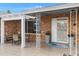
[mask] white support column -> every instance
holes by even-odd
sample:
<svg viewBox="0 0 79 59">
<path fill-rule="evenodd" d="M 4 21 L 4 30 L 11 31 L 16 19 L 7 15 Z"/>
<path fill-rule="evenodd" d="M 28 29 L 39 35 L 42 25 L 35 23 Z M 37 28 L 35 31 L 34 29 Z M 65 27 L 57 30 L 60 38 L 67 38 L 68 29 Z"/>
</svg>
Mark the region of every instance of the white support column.
<svg viewBox="0 0 79 59">
<path fill-rule="evenodd" d="M 70 56 L 72 53 L 71 49 L 72 51 L 71 46 L 71 36 L 69 39 L 69 44 L 70 52 Z M 70 9 L 70 26 L 69 30 L 70 28 L 69 32 L 70 30 L 70 36 L 71 34 L 71 15 L 72 11 Z"/>
<path fill-rule="evenodd" d="M 75 56 L 77 56 L 77 38 L 78 40 L 77 35 L 78 33 L 77 32 L 78 30 L 77 29 L 78 25 L 77 27 L 78 23 L 77 24 L 78 18 L 77 20 L 78 16 L 78 9 L 75 10 L 76 14 L 75 16 L 76 18 L 75 17 L 76 25 L 75 37 L 76 41 L 75 39 Z"/>
<path fill-rule="evenodd" d="M 5 21 L 1 20 L 1 45 L 5 44 L 4 43 L 4 38 L 5 40 L 4 35 L 4 22 Z"/>
<path fill-rule="evenodd" d="M 41 39 L 40 35 L 42 35 L 40 33 L 40 31 L 41 33 L 40 28 L 41 16 L 40 14 L 36 14 L 36 48 L 40 48 L 41 44 L 39 43 L 41 43 Z"/>
<path fill-rule="evenodd" d="M 75 40 L 74 40 L 74 43 L 75 43 L 74 47 L 73 47 L 73 44 L 72 43 L 73 41 L 72 41 L 72 38 L 70 37 L 70 55 L 72 55 L 74 50 L 74 55 L 77 56 L 77 17 L 78 15 L 77 14 L 78 14 L 77 9 L 70 10 L 70 36 L 71 34 L 74 34 Z M 74 33 L 72 33 L 72 29 Z M 75 28 L 73 29 L 73 28 Z M 74 30 L 75 29 L 75 30 Z M 74 48 L 74 49 L 73 49 Z"/>
<path fill-rule="evenodd" d="M 24 48 L 25 46 L 25 18 L 24 16 L 21 20 L 21 47 Z"/>
</svg>

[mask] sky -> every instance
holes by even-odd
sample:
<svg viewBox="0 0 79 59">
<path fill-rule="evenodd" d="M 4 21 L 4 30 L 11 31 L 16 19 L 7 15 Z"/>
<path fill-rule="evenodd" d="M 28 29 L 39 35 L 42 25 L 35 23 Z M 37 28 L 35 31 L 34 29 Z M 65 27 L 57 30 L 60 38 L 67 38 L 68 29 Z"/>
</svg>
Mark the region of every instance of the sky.
<svg viewBox="0 0 79 59">
<path fill-rule="evenodd" d="M 12 12 L 18 12 L 29 9 L 42 7 L 50 6 L 54 6 L 60 4 L 58 3 L 0 3 L 0 12 L 4 11 L 9 10 Z"/>
</svg>

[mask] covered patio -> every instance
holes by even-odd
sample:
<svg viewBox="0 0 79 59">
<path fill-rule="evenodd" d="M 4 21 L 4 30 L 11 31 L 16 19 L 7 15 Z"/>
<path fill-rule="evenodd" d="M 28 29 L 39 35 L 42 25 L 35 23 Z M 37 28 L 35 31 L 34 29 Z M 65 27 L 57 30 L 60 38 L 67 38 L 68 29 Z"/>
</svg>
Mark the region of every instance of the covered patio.
<svg viewBox="0 0 79 59">
<path fill-rule="evenodd" d="M 78 16 L 79 10 L 78 12 L 79 8 L 78 9 L 79 5 L 79 4 L 66 4 L 57 6 L 54 7 L 40 8 L 29 10 L 25 10 L 27 11 L 21 12 L 24 14 L 33 16 L 38 17 L 40 17 L 38 20 L 40 27 L 39 31 L 42 36 L 39 36 L 42 38 L 40 40 L 36 39 L 36 43 L 37 42 L 41 43 L 40 46 L 42 46 L 42 45 L 41 41 L 42 43 L 44 41 L 45 43 L 46 39 L 44 36 L 46 36 L 46 34 L 48 31 L 51 35 L 51 42 L 54 43 L 62 45 L 67 44 L 69 49 L 70 50 L 68 50 L 70 55 L 77 55 L 78 51 L 77 46 L 78 48 L 79 43 L 77 42 L 79 41 L 78 36 L 79 38 L 78 33 L 79 29 L 78 28 Z M 66 28 L 65 26 L 67 33 L 66 31 L 65 36 L 64 33 L 60 36 L 62 36 L 63 36 L 64 34 L 64 38 L 62 41 L 60 38 L 57 31 L 58 29 L 54 26 L 57 24 L 55 24 L 57 20 L 57 23 L 60 19 L 61 21 L 60 22 L 61 24 L 63 20 L 67 20 L 67 23 Z M 74 36 L 74 41 L 71 40 L 73 39 L 69 36 Z M 54 22 L 52 21 L 55 20 Z M 61 37 L 62 39 L 63 37 Z M 73 44 L 73 48 L 72 46 Z M 61 47 L 60 45 L 59 47 Z"/>
<path fill-rule="evenodd" d="M 78 16 L 79 10 L 78 12 L 79 8 L 78 9 L 79 5 L 79 4 L 65 4 L 63 5 L 55 6 L 55 7 L 39 8 L 31 10 L 24 11 L 20 14 L 17 16 L 18 15 L 14 15 L 2 16 L 1 21 L 1 45 L 4 45 L 5 37 L 5 33 L 4 24 L 6 21 L 19 20 L 21 21 L 21 32 L 20 30 L 21 36 L 21 46 L 22 48 L 27 47 L 28 44 L 29 46 L 29 43 L 27 44 L 26 39 L 30 34 L 30 36 L 34 35 L 36 37 L 34 38 L 33 36 L 31 39 L 35 38 L 33 39 L 35 39 L 35 45 L 32 44 L 34 43 L 30 44 L 30 46 L 35 46 L 36 48 L 33 47 L 34 49 L 39 48 L 39 50 L 42 50 L 44 47 L 45 52 L 47 53 L 48 50 L 48 53 L 50 49 L 50 52 L 55 53 L 57 51 L 58 54 L 56 55 L 60 54 L 77 55 L 78 51 L 77 46 L 78 48 L 79 43 L 78 40 L 79 42 L 78 36 L 79 38 L 78 34 L 79 30 L 78 26 L 79 28 L 78 23 L 79 22 L 78 19 L 79 14 Z M 35 21 L 35 33 L 34 31 L 30 33 L 29 32 L 29 28 L 28 24 L 31 23 L 28 21 Z M 25 24 L 26 22 L 27 26 L 26 28 Z M 73 36 L 73 40 L 72 42 L 72 38 Z M 62 51 L 64 52 L 60 52 L 60 50 Z M 47 50 L 45 50 L 46 47 Z M 58 49 L 59 51 L 56 50 Z M 38 52 L 37 50 L 36 52 Z M 28 16 L 29 15 L 31 16 Z M 32 51 L 32 48 L 31 49 Z M 52 51 L 53 50 L 55 51 Z"/>
<path fill-rule="evenodd" d="M 3 45 L 7 43 L 5 42 L 12 40 L 12 44 L 15 38 L 15 41 L 18 40 L 22 41 L 21 42 L 21 46 L 22 48 L 25 47 L 27 38 L 28 36 L 27 37 L 28 33 L 25 32 L 25 23 L 26 21 L 31 19 L 34 20 L 35 20 L 35 17 L 30 16 L 26 15 L 16 14 L 9 14 L 1 16 L 1 44 L 3 47 Z M 27 25 L 26 28 L 27 30 Z"/>
</svg>

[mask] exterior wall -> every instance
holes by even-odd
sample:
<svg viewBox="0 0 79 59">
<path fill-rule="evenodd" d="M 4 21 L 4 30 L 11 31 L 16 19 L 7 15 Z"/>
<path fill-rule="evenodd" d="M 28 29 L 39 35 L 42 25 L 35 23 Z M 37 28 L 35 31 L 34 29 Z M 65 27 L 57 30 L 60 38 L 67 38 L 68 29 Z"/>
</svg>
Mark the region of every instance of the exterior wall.
<svg viewBox="0 0 79 59">
<path fill-rule="evenodd" d="M 12 21 L 5 21 L 5 34 L 9 36 L 13 36 L 11 35 L 16 34 L 21 31 L 21 22 L 19 20 L 16 20 Z"/>
<path fill-rule="evenodd" d="M 46 34 L 46 32 L 51 32 L 51 17 L 49 16 L 42 16 L 41 19 L 41 39 L 44 40 L 45 40 Z"/>
<path fill-rule="evenodd" d="M 69 19 L 69 14 L 59 14 L 55 15 L 47 16 L 42 16 L 41 19 L 41 40 L 45 40 L 46 34 L 46 32 L 50 32 L 51 34 L 51 19 L 53 18 L 64 17 L 68 17 Z M 17 33 L 20 32 L 21 24 L 21 22 L 19 21 L 6 21 L 5 24 L 5 32 L 9 33 L 11 36 L 13 33 Z M 79 43 L 79 14 L 78 16 L 78 45 Z M 35 35 L 32 35 L 30 39 L 32 39 L 32 41 L 35 41 Z"/>
<path fill-rule="evenodd" d="M 53 18 L 64 17 L 68 17 L 68 23 L 69 21 L 70 17 L 69 19 L 69 14 L 56 14 L 58 15 L 46 16 L 42 16 L 41 23 L 41 28 L 42 40 L 45 39 L 46 34 L 45 36 L 45 34 L 47 31 L 51 32 L 51 19 Z M 79 43 L 79 14 L 78 14 L 77 27 L 78 25 L 77 31 L 78 29 L 78 35 L 77 39 L 78 45 Z M 72 28 L 72 33 L 74 33 L 73 30 Z M 70 28 L 70 24 L 68 24 L 69 26 Z M 74 30 L 75 32 L 75 27 Z M 72 24 L 72 26 L 73 26 L 73 25 Z"/>
<path fill-rule="evenodd" d="M 69 19 L 69 15 L 67 14 L 59 14 L 55 15 L 47 16 L 42 16 L 41 21 L 41 28 L 42 40 L 45 40 L 46 34 L 48 32 L 52 33 L 51 32 L 51 22 L 52 18 L 64 17 L 68 17 Z"/>
<path fill-rule="evenodd" d="M 79 45 L 79 16 L 78 14 L 77 26 L 77 34 L 78 34 L 77 38 L 78 40 L 77 41 Z"/>
</svg>

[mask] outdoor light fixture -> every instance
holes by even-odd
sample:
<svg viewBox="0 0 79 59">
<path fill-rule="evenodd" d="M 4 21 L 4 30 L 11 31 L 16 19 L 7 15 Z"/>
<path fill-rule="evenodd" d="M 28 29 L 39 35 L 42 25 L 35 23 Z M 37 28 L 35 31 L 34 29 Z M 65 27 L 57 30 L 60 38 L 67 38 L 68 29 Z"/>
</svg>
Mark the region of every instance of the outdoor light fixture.
<svg viewBox="0 0 79 59">
<path fill-rule="evenodd" d="M 75 26 L 77 24 L 74 23 L 73 25 Z"/>
</svg>

